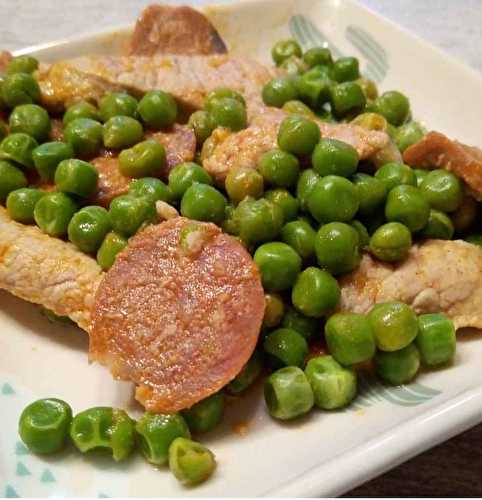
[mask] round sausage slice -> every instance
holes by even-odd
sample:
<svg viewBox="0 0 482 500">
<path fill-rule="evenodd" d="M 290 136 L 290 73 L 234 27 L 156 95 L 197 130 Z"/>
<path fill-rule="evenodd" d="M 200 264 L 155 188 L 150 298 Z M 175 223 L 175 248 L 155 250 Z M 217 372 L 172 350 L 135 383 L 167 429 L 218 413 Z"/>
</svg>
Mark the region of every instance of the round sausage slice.
<svg viewBox="0 0 482 500">
<path fill-rule="evenodd" d="M 237 375 L 252 354 L 258 338 L 264 312 L 264 296 L 259 274 L 250 255 L 238 241 L 224 233 L 214 224 L 197 222 L 181 217 L 177 217 L 161 224 L 149 226 L 131 239 L 101 283 L 96 294 L 90 337 L 90 358 L 108 366 L 116 377 L 137 383 L 136 398 L 150 411 L 165 413 L 177 411 L 190 406 L 220 389 Z"/>
</svg>

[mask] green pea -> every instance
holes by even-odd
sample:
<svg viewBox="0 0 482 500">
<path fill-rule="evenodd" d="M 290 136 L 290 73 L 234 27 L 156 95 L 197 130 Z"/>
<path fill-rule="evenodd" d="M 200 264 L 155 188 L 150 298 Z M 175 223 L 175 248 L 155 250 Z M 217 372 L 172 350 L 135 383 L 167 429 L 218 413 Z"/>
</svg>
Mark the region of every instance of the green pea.
<svg viewBox="0 0 482 500">
<path fill-rule="evenodd" d="M 163 145 L 154 139 L 150 139 L 139 143 L 129 149 L 124 149 L 119 155 L 119 170 L 123 176 L 137 178 L 153 175 L 160 175 L 166 164 L 166 153 Z"/>
<path fill-rule="evenodd" d="M 294 307 L 289 307 L 282 321 L 282 327 L 294 330 L 301 334 L 306 340 L 310 340 L 313 337 L 321 332 L 321 326 L 319 320 L 317 319 L 306 316 L 297 311 Z"/>
<path fill-rule="evenodd" d="M 291 288 L 297 276 L 301 269 L 301 258 L 289 245 L 279 242 L 271 242 L 260 246 L 256 251 L 254 255 L 254 260 L 260 271 L 263 285 L 265 289 L 273 291 L 279 291 Z"/>
<path fill-rule="evenodd" d="M 173 125 L 177 117 L 177 106 L 176 102 L 172 96 L 166 92 L 154 90 L 146 93 L 140 101 L 138 105 L 137 111 L 141 117 L 145 125 L 150 128 L 156 130 Z"/>
<path fill-rule="evenodd" d="M 356 114 L 361 112 L 365 108 L 366 102 L 365 96 L 359 84 L 354 82 L 345 82 L 331 87 L 330 99 L 332 111 L 335 117 L 340 118 L 352 113 Z"/>
<path fill-rule="evenodd" d="M 284 60 L 280 67 L 280 68 L 284 70 L 287 75 L 293 76 L 302 75 L 308 68 L 304 61 L 300 58 L 295 56 L 291 56 L 290 58 Z"/>
<path fill-rule="evenodd" d="M 314 267 L 308 267 L 298 275 L 292 290 L 292 302 L 296 309 L 303 314 L 310 317 L 321 317 L 327 314 L 338 305 L 340 297 L 340 289 L 336 279 L 327 272 Z"/>
<path fill-rule="evenodd" d="M 76 118 L 68 123 L 64 130 L 64 140 L 72 146 L 76 155 L 83 158 L 91 158 L 98 154 L 102 144 L 102 136 L 103 130 L 102 125 L 98 122 L 89 118 Z"/>
<path fill-rule="evenodd" d="M 229 128 L 233 131 L 239 131 L 247 126 L 247 115 L 245 106 L 236 99 L 227 97 L 223 98 L 213 99 L 210 104 L 209 111 L 216 126 Z"/>
<path fill-rule="evenodd" d="M 255 351 L 241 371 L 238 374 L 226 387 L 227 392 L 234 395 L 237 395 L 243 392 L 250 386 L 251 386 L 261 373 L 263 366 L 262 357 L 258 351 Z"/>
<path fill-rule="evenodd" d="M 325 337 L 329 351 L 336 361 L 344 365 L 350 365 L 363 362 L 368 361 L 374 356 L 376 350 L 374 335 L 368 318 L 366 315 L 347 312 L 332 315 L 325 324 Z"/>
<path fill-rule="evenodd" d="M 464 240 L 469 243 L 480 246 L 482 247 L 482 235 L 477 233 L 473 234 L 471 234 L 465 237 Z"/>
<path fill-rule="evenodd" d="M 11 219 L 21 223 L 28 224 L 34 223 L 34 209 L 36 204 L 42 197 L 45 193 L 37 189 L 29 188 L 21 188 L 10 192 L 6 200 L 6 204 L 7 210 Z"/>
<path fill-rule="evenodd" d="M 389 192 L 385 208 L 385 215 L 388 221 L 400 222 L 408 227 L 412 231 L 417 231 L 421 229 L 427 224 L 430 212 L 430 208 L 429 204 L 419 189 L 413 186 L 407 185 L 401 185 L 394 188 Z"/>
<path fill-rule="evenodd" d="M 294 249 L 299 256 L 304 260 L 310 259 L 315 255 L 314 244 L 316 233 L 309 223 L 303 220 L 295 220 L 284 225 L 281 231 L 281 235 L 283 242 L 287 244 Z"/>
<path fill-rule="evenodd" d="M 143 129 L 141 123 L 137 120 L 128 116 L 114 116 L 107 121 L 103 126 L 103 140 L 105 147 L 118 149 L 132 146 L 140 141 L 143 136 Z M 124 168 L 126 162 L 124 156 Z"/>
<path fill-rule="evenodd" d="M 40 88 L 34 77 L 30 74 L 21 72 L 12 74 L 6 76 L 1 86 L 1 96 L 4 103 L 10 108 L 23 104 L 31 104 L 40 100 L 41 96 Z"/>
<path fill-rule="evenodd" d="M 417 178 L 414 171 L 409 166 L 394 162 L 390 162 L 383 165 L 375 174 L 375 178 L 376 178 L 384 183 L 388 192 L 395 187 L 401 185 L 408 185 L 417 186 Z"/>
<path fill-rule="evenodd" d="M 111 450 L 113 458 L 117 462 L 124 460 L 130 455 L 134 448 L 135 442 L 134 421 L 129 417 L 125 411 L 108 407 L 93 407 L 79 413 L 73 418 L 70 429 L 70 436 L 75 446 L 83 453 L 96 449 L 102 448 Z"/>
<path fill-rule="evenodd" d="M 57 237 L 64 236 L 67 232 L 69 222 L 77 210 L 75 202 L 67 195 L 61 192 L 52 192 L 44 195 L 36 204 L 34 210 L 34 219 L 39 228 L 45 233 Z"/>
<path fill-rule="evenodd" d="M 169 178 L 168 184 L 175 200 L 180 200 L 189 187 L 195 182 L 210 185 L 213 183 L 211 177 L 208 172 L 199 165 L 192 162 L 187 162 L 176 165 L 169 174 Z"/>
<path fill-rule="evenodd" d="M 423 364 L 430 366 L 437 366 L 448 362 L 454 358 L 456 349 L 456 337 L 455 328 L 453 322 L 444 314 L 426 314 L 419 316 L 418 320 L 419 328 L 419 332 L 416 338 L 416 342 Z"/>
<path fill-rule="evenodd" d="M 111 117 L 120 116 L 136 117 L 138 103 L 135 98 L 126 93 L 120 92 L 106 94 L 99 103 L 99 113 L 103 122 L 107 122 Z"/>
<path fill-rule="evenodd" d="M 171 444 L 178 437 L 191 438 L 189 429 L 183 417 L 178 414 L 157 414 L 146 412 L 136 423 L 135 428 L 141 452 L 148 462 L 157 465 L 162 465 L 168 463 L 168 451 Z"/>
<path fill-rule="evenodd" d="M 360 77 L 359 66 L 359 62 L 357 58 L 353 57 L 343 57 L 336 60 L 333 65 L 333 73 L 334 77 L 337 82 L 346 82 L 355 80 Z"/>
<path fill-rule="evenodd" d="M 181 202 L 180 211 L 183 216 L 191 219 L 219 223 L 225 218 L 226 200 L 224 196 L 215 188 L 206 184 L 197 183 L 193 183 L 186 191 L 183 196 Z"/>
<path fill-rule="evenodd" d="M 169 448 L 169 468 L 176 478 L 183 484 L 187 486 L 191 486 L 199 484 L 208 479 L 212 474 L 216 466 L 215 456 L 209 449 L 197 442 L 181 437 L 177 437 L 171 444 Z"/>
<path fill-rule="evenodd" d="M 278 206 L 282 209 L 283 214 L 283 218 L 284 222 L 290 221 L 296 218 L 298 211 L 299 207 L 299 203 L 297 199 L 288 191 L 284 189 L 279 188 L 265 192 L 265 198 L 274 204 Z"/>
<path fill-rule="evenodd" d="M 323 226 L 319 229 L 315 239 L 315 251 L 319 265 L 334 274 L 340 274 L 352 271 L 358 266 L 361 258 L 359 248 L 359 238 L 356 229 L 347 224 L 341 223 L 331 223 Z"/>
<path fill-rule="evenodd" d="M 369 249 L 372 254 L 382 261 L 393 262 L 402 260 L 407 257 L 412 244 L 412 240 L 410 230 L 403 224 L 396 222 L 381 225 L 373 234 L 370 239 L 370 244 Z"/>
<path fill-rule="evenodd" d="M 127 239 L 112 230 L 111 232 L 107 233 L 99 248 L 97 252 L 96 257 L 97 262 L 101 268 L 106 272 L 114 263 L 118 253 L 124 249 L 127 245 Z"/>
<path fill-rule="evenodd" d="M 464 195 L 463 191 L 463 187 L 460 179 L 450 172 L 440 169 L 430 171 L 420 186 L 420 189 L 423 195 L 434 209 L 445 212 L 451 212 L 457 209 L 461 203 Z"/>
<path fill-rule="evenodd" d="M 23 442 L 32 452 L 40 454 L 47 454 L 57 452 L 64 448 L 69 431 L 69 427 L 72 419 L 72 411 L 69 405 L 65 402 L 61 400 L 52 398 L 38 400 L 25 407 L 20 416 L 18 430 L 21 438 Z"/>
<path fill-rule="evenodd" d="M 263 326 L 270 328 L 276 327 L 280 323 L 282 319 L 284 314 L 284 303 L 282 298 L 279 294 L 275 293 L 265 293 L 265 308 L 263 320 Z"/>
<path fill-rule="evenodd" d="M 418 142 L 422 139 L 426 132 L 426 131 L 418 122 L 412 121 L 399 127 L 396 132 L 395 137 L 395 142 L 399 150 L 403 152 L 410 146 Z"/>
<path fill-rule="evenodd" d="M 27 179 L 22 171 L 7 161 L 0 160 L 0 201 L 3 203 L 7 198 L 10 193 L 21 188 L 25 188 L 28 184 Z"/>
<path fill-rule="evenodd" d="M 287 366 L 297 366 L 302 367 L 308 354 L 308 345 L 306 340 L 301 334 L 294 330 L 286 328 L 279 328 L 266 336 L 263 345 L 264 351 L 271 356 L 276 365 Z"/>
<path fill-rule="evenodd" d="M 477 216 L 477 203 L 472 196 L 464 196 L 463 200 L 459 206 L 455 211 L 450 214 L 451 221 L 452 221 L 455 232 L 462 233 L 468 230 L 472 225 L 475 221 Z"/>
<path fill-rule="evenodd" d="M 402 125 L 408 118 L 410 111 L 410 106 L 408 98 L 398 91 L 388 91 L 384 93 L 374 101 L 374 111 L 384 116 L 391 125 L 398 126 Z"/>
<path fill-rule="evenodd" d="M 393 385 L 400 385 L 410 382 L 416 375 L 420 366 L 420 354 L 414 344 L 410 344 L 404 348 L 393 352 L 385 352 L 379 351 L 375 356 L 375 360 L 376 372 L 384 382 Z"/>
<path fill-rule="evenodd" d="M 255 199 L 259 198 L 263 195 L 264 187 L 264 183 L 263 176 L 255 169 L 248 167 L 236 167 L 229 170 L 225 180 L 225 188 L 230 200 L 235 204 L 237 204 L 247 197 L 255 198 Z"/>
<path fill-rule="evenodd" d="M 365 248 L 369 246 L 370 236 L 366 227 L 363 223 L 358 220 L 354 220 L 350 222 L 350 224 L 357 232 L 359 237 L 359 247 L 363 249 L 367 249 Z"/>
<path fill-rule="evenodd" d="M 308 362 L 305 371 L 306 376 L 313 390 L 315 404 L 321 409 L 326 410 L 332 410 L 341 408 L 346 406 L 355 398 L 357 390 L 357 381 L 355 372 L 349 368 L 345 368 L 338 363 L 332 356 L 325 355 L 313 358 Z"/>
<path fill-rule="evenodd" d="M 322 138 L 315 148 L 312 155 L 312 162 L 313 168 L 320 176 L 334 175 L 344 177 L 349 177 L 356 172 L 359 159 L 357 151 L 351 145 L 335 139 Z"/>
<path fill-rule="evenodd" d="M 369 318 L 375 337 L 378 349 L 385 351 L 396 351 L 402 349 L 407 346 L 414 340 L 417 335 L 419 330 L 416 315 L 409 306 L 400 302 L 386 302 L 374 306 L 369 314 Z"/>
<path fill-rule="evenodd" d="M 352 181 L 357 188 L 359 200 L 359 213 L 363 216 L 369 216 L 378 210 L 383 207 L 387 194 L 386 184 L 379 179 L 364 173 L 358 173 L 353 176 Z"/>
<path fill-rule="evenodd" d="M 246 198 L 236 208 L 233 215 L 233 221 L 237 228 L 241 239 L 248 244 L 255 244 L 273 240 L 280 232 L 283 222 L 283 212 L 281 208 L 273 203 L 265 199 L 254 200 L 250 198 Z"/>
<path fill-rule="evenodd" d="M 212 431 L 219 423 L 222 419 L 224 411 L 224 396 L 222 392 L 218 392 L 198 402 L 188 409 L 183 411 L 182 414 L 191 432 L 199 433 Z"/>
<path fill-rule="evenodd" d="M 264 388 L 264 394 L 266 405 L 271 416 L 277 419 L 284 420 L 290 420 L 301 416 L 307 413 L 312 409 L 314 402 L 313 391 L 304 372 L 300 368 L 293 366 L 289 366 L 280 369 L 271 374 L 266 380 Z"/>
<path fill-rule="evenodd" d="M 277 42 L 273 47 L 271 53 L 274 62 L 278 66 L 285 60 L 293 56 L 302 57 L 302 51 L 300 46 L 296 40 L 292 39 L 285 39 Z"/>
<path fill-rule="evenodd" d="M 246 106 L 246 102 L 243 96 L 238 92 L 232 89 L 225 87 L 218 87 L 208 93 L 205 99 L 204 107 L 208 112 L 211 110 L 211 106 L 216 99 L 230 98 L 236 100 L 245 107 Z"/>
<path fill-rule="evenodd" d="M 117 232 L 126 236 L 130 236 L 136 233 L 143 223 L 147 221 L 153 217 L 155 210 L 151 200 L 144 197 L 137 197 L 130 195 L 124 195 L 114 198 L 110 204 L 109 212 L 112 228 Z"/>
<path fill-rule="evenodd" d="M 294 99 L 296 100 L 291 100 L 286 102 L 282 107 L 283 111 L 287 113 L 304 116 L 308 118 L 314 118 L 314 114 L 312 110 L 301 101 Z"/>
<path fill-rule="evenodd" d="M 128 193 L 129 194 L 136 197 L 146 197 L 154 203 L 159 200 L 170 202 L 172 197 L 172 193 L 166 184 L 159 179 L 150 177 L 143 177 L 145 178 L 138 179 L 130 183 Z"/>
<path fill-rule="evenodd" d="M 361 86 L 361 87 L 365 95 L 366 99 L 371 101 L 376 99 L 378 96 L 378 90 L 375 82 L 369 79 L 365 78 L 360 78 L 355 81 Z"/>
<path fill-rule="evenodd" d="M 327 48 L 323 47 L 313 47 L 306 51 L 303 55 L 303 59 L 308 66 L 312 67 L 320 65 L 331 65 L 333 62 L 331 51 Z"/>
<path fill-rule="evenodd" d="M 359 208 L 359 198 L 356 186 L 348 180 L 338 176 L 330 175 L 324 177 L 315 184 L 310 193 L 308 199 L 308 207 L 311 214 L 318 222 L 327 223 L 335 221 L 351 221 Z"/>
<path fill-rule="evenodd" d="M 0 159 L 10 160 L 25 167 L 33 167 L 32 152 L 38 145 L 37 141 L 32 137 L 24 133 L 13 133 L 5 137 L 0 144 Z"/>
<path fill-rule="evenodd" d="M 314 187 L 321 178 L 313 169 L 307 169 L 302 171 L 301 175 L 299 177 L 296 189 L 296 196 L 299 201 L 301 210 L 308 211 L 308 200 L 311 193 Z"/>
<path fill-rule="evenodd" d="M 38 69 L 39 63 L 37 59 L 31 56 L 27 55 L 15 57 L 10 60 L 6 68 L 6 74 L 25 73 L 32 73 Z"/>
<path fill-rule="evenodd" d="M 301 116 L 287 116 L 282 122 L 279 129 L 277 139 L 279 148 L 286 152 L 301 156 L 311 154 L 315 146 L 320 141 L 320 130 L 316 122 Z"/>
<path fill-rule="evenodd" d="M 92 104 L 86 101 L 80 101 L 68 107 L 63 117 L 63 125 L 66 126 L 72 121 L 79 118 L 85 118 L 90 119 L 95 121 L 99 121 L 100 117 L 98 109 Z"/>
<path fill-rule="evenodd" d="M 288 77 L 282 77 L 278 78 L 274 78 L 265 84 L 262 90 L 262 98 L 265 105 L 281 108 L 286 103 L 298 98 L 298 90 L 292 78 Z"/>
<path fill-rule="evenodd" d="M 295 83 L 299 99 L 305 103 L 313 109 L 321 109 L 323 105 L 329 101 L 330 97 L 330 89 L 333 83 L 328 72 L 325 67 L 317 66 L 306 72 L 295 81 Z"/>
<path fill-rule="evenodd" d="M 439 239 L 448 240 L 452 239 L 454 232 L 454 227 L 450 218 L 444 213 L 437 210 L 430 209 L 429 217 L 427 223 L 419 234 L 423 237 L 429 239 Z"/>
<path fill-rule="evenodd" d="M 188 125 L 192 128 L 196 137 L 197 145 L 202 146 L 206 140 L 212 133 L 215 128 L 216 128 L 216 124 L 213 118 L 209 112 L 201 110 L 192 113 L 188 121 Z"/>
<path fill-rule="evenodd" d="M 108 212 L 105 208 L 97 206 L 87 206 L 78 211 L 72 218 L 68 226 L 68 238 L 73 243 L 82 251 L 86 253 L 90 253 L 97 252 L 110 228 L 110 221 Z"/>
<path fill-rule="evenodd" d="M 299 174 L 300 169 L 298 160 L 294 155 L 285 152 L 279 149 L 273 149 L 263 154 L 260 159 L 258 168 L 265 181 L 275 186 L 282 187 L 290 187 L 296 184 Z"/>
<path fill-rule="evenodd" d="M 375 130 L 380 131 L 387 132 L 388 124 L 386 120 L 383 116 L 376 113 L 370 112 L 365 112 L 358 115 L 350 121 L 351 124 L 359 126 L 368 130 Z"/>
<path fill-rule="evenodd" d="M 10 132 L 15 133 L 19 132 L 28 134 L 39 142 L 46 140 L 51 129 L 51 124 L 49 116 L 45 109 L 35 104 L 24 104 L 15 107 L 11 113 L 9 119 Z"/>
<path fill-rule="evenodd" d="M 56 170 L 58 165 L 61 161 L 73 158 L 74 154 L 73 147 L 69 144 L 62 142 L 55 141 L 42 144 L 34 149 L 32 152 L 32 158 L 35 167 L 42 180 L 49 182 L 54 180 Z"/>
<path fill-rule="evenodd" d="M 413 169 L 416 179 L 416 187 L 420 187 L 422 183 L 425 179 L 429 173 L 429 171 L 424 169 Z"/>
<path fill-rule="evenodd" d="M 98 174 L 95 168 L 89 163 L 81 160 L 73 159 L 68 159 L 60 162 L 57 167 L 54 178 L 57 189 L 60 191 L 85 198 L 88 198 L 96 192 L 97 186 Z"/>
</svg>

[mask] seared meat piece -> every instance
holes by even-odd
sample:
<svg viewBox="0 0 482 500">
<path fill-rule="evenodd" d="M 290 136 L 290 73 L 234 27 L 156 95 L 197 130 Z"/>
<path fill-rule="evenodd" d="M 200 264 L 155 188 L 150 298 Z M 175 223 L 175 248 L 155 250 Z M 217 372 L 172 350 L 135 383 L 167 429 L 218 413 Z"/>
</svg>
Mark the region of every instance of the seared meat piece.
<svg viewBox="0 0 482 500">
<path fill-rule="evenodd" d="M 167 164 L 165 170 L 158 176 L 166 180 L 169 173 L 172 168 L 179 163 L 193 160 L 195 155 L 196 141 L 195 136 L 191 128 L 183 125 L 175 124 L 171 129 L 152 133 L 147 132 L 146 137 L 154 139 L 161 143 L 165 147 Z M 105 152 L 107 153 L 92 160 L 91 161 L 99 174 L 98 185 L 98 190 L 91 202 L 108 208 L 113 198 L 127 193 L 130 183 L 132 179 L 121 174 L 118 167 L 118 158 L 113 156 L 112 152 Z"/>
<path fill-rule="evenodd" d="M 231 168 L 240 166 L 255 168 L 261 155 L 265 152 L 277 146 L 277 135 L 280 123 L 287 115 L 281 110 L 274 108 L 264 108 L 264 112 L 255 118 L 247 129 L 227 136 L 223 135 L 221 140 L 203 161 L 203 167 L 221 183 L 222 183 Z M 322 137 L 335 138 L 350 144 L 356 149 L 361 158 L 367 158 L 388 146 L 390 142 L 388 135 L 383 132 L 371 131 L 358 126 L 347 124 L 335 124 L 318 121 Z"/>
<path fill-rule="evenodd" d="M 60 316 L 68 316 L 82 328 L 87 329 L 90 324 L 90 318 L 95 292 L 104 274 L 93 258 L 85 254 L 69 243 L 42 233 L 38 227 L 19 224 L 11 220 L 4 208 L 0 206 L 0 287 L 25 300 L 45 306 Z"/>
<path fill-rule="evenodd" d="M 225 44 L 214 27 L 204 15 L 188 6 L 151 5 L 143 11 L 137 22 L 130 41 L 129 54 L 134 55 L 145 55 L 149 56 L 157 53 L 193 55 L 206 55 L 227 52 Z"/>
<path fill-rule="evenodd" d="M 0 73 L 6 72 L 5 71 L 7 66 L 13 57 L 11 53 L 7 51 L 1 50 L 0 53 Z"/>
<path fill-rule="evenodd" d="M 264 310 L 264 296 L 259 274 L 249 254 L 239 242 L 224 233 L 214 224 L 194 222 L 188 219 L 177 217 L 161 224 L 149 226 L 131 239 L 128 246 L 118 257 L 98 288 L 93 310 L 93 320 L 90 332 L 90 359 L 98 361 L 110 368 L 114 376 L 135 382 L 137 386 L 136 397 L 148 410 L 165 413 L 186 408 L 219 390 L 237 375 L 249 358 L 255 348 L 261 326 Z"/>
<path fill-rule="evenodd" d="M 411 305 L 417 313 L 444 312 L 453 320 L 456 328 L 469 327 L 482 328 L 482 249 L 475 245 L 461 241 L 429 240 L 413 246 L 407 259 L 399 264 L 388 264 L 380 262 L 368 255 L 364 255 L 359 269 L 341 279 L 342 288 L 341 309 L 364 313 L 370 310 L 375 303 L 398 300 Z"/>
<path fill-rule="evenodd" d="M 256 62 L 245 58 L 225 55 L 197 56 L 154 55 L 149 57 L 133 56 L 99 56 L 83 57 L 41 68 L 38 79 L 42 92 L 43 104 L 50 109 L 61 110 L 75 101 L 83 99 L 98 102 L 105 93 L 111 91 L 126 90 L 138 96 L 149 90 L 160 89 L 171 93 L 185 112 L 191 112 L 202 107 L 204 98 L 208 92 L 219 86 L 229 87 L 242 93 L 248 102 L 248 110 L 255 110 L 263 106 L 261 96 L 261 87 L 276 74 L 277 70 L 267 68 Z"/>
<path fill-rule="evenodd" d="M 442 168 L 452 172 L 464 180 L 474 195 L 478 198 L 482 198 L 482 150 L 473 146 L 469 146 L 453 140 L 438 132 L 432 131 L 427 134 L 417 143 L 407 148 L 403 154 L 403 158 L 406 163 L 415 167 L 422 168 Z"/>
</svg>

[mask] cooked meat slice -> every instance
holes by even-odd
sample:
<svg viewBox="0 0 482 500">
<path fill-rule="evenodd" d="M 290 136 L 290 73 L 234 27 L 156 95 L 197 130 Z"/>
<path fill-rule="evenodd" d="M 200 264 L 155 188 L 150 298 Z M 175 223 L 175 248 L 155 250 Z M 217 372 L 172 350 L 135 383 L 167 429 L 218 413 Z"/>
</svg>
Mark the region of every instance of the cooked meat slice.
<svg viewBox="0 0 482 500">
<path fill-rule="evenodd" d="M 364 313 L 377 303 L 396 300 L 404 302 L 412 306 L 417 313 L 444 312 L 454 321 L 456 328 L 469 327 L 482 328 L 482 248 L 462 241 L 429 240 L 413 246 L 407 259 L 399 264 L 387 264 L 376 260 L 369 255 L 365 255 L 358 270 L 342 278 L 340 284 L 342 288 L 341 309 Z"/>
<path fill-rule="evenodd" d="M 203 160 L 203 167 L 221 183 L 231 168 L 240 166 L 255 168 L 261 155 L 265 152 L 277 146 L 277 135 L 280 123 L 287 115 L 281 110 L 274 108 L 266 108 L 263 112 L 255 118 L 247 129 L 226 136 L 222 134 L 222 139 L 214 148 L 209 156 Z M 361 158 L 367 158 L 386 147 L 390 141 L 388 135 L 382 132 L 368 130 L 355 125 L 345 124 L 336 124 L 318 121 L 322 137 L 334 138 L 351 144 L 357 151 Z"/>
<path fill-rule="evenodd" d="M 1 50 L 0 53 L 0 73 L 6 72 L 5 71 L 9 63 L 13 57 L 11 53 L 7 51 Z"/>
<path fill-rule="evenodd" d="M 183 125 L 175 124 L 172 128 L 158 132 L 152 133 L 147 133 L 146 137 L 152 138 L 158 141 L 165 147 L 167 160 L 166 167 L 158 176 L 166 181 L 169 173 L 172 168 L 179 163 L 193 160 L 195 155 L 196 141 L 195 136 L 191 128 Z M 121 174 L 117 157 L 113 156 L 112 152 L 106 151 L 102 155 L 90 161 L 99 173 L 97 194 L 92 198 L 91 202 L 108 208 L 113 198 L 127 193 L 130 183 L 132 179 Z"/>
<path fill-rule="evenodd" d="M 273 77 L 277 70 L 267 68 L 256 62 L 245 58 L 225 55 L 200 56 L 153 55 L 155 56 L 96 56 L 84 57 L 40 68 L 39 81 L 42 92 L 43 104 L 50 109 L 59 110 L 80 99 L 98 102 L 105 92 L 122 89 L 127 90 L 135 95 L 140 95 L 149 90 L 162 89 L 171 93 L 177 100 L 182 110 L 189 112 L 202 107 L 205 94 L 219 86 L 227 86 L 243 93 L 248 102 L 248 108 L 254 110 L 262 106 L 261 93 L 262 86 Z"/>
<path fill-rule="evenodd" d="M 4 208 L 0 206 L 0 287 L 25 300 L 42 305 L 61 316 L 68 316 L 82 328 L 87 329 L 90 323 L 90 315 L 95 293 L 104 273 L 93 258 L 79 251 L 71 244 L 44 234 L 36 227 L 19 224 L 11 220 Z"/>
<path fill-rule="evenodd" d="M 51 121 L 51 129 L 49 135 L 49 140 L 52 141 L 63 141 L 63 124 L 62 120 L 56 118 L 52 118 Z"/>
<path fill-rule="evenodd" d="M 129 54 L 134 55 L 153 55 L 157 53 L 193 55 L 206 55 L 227 52 L 225 44 L 214 27 L 204 15 L 188 6 L 151 5 L 146 8 L 138 19 L 130 41 Z"/>
<path fill-rule="evenodd" d="M 96 295 L 90 339 L 90 358 L 109 367 L 114 376 L 133 381 L 137 384 L 136 398 L 150 411 L 173 412 L 187 407 L 217 391 L 236 376 L 253 352 L 258 338 L 264 310 L 264 297 L 259 274 L 251 258 L 242 245 L 212 224 L 194 222 L 184 218 L 177 217 L 158 225 L 149 226 L 131 239 L 103 280 Z"/>
<path fill-rule="evenodd" d="M 193 160 L 196 152 L 196 138 L 192 128 L 184 125 L 175 124 L 171 129 L 147 134 L 148 137 L 155 139 L 165 147 L 166 153 L 167 167 L 160 177 L 166 179 L 171 169 L 179 163 Z"/>
<path fill-rule="evenodd" d="M 444 135 L 438 132 L 432 131 L 427 134 L 417 143 L 407 148 L 403 154 L 403 158 L 406 163 L 413 166 L 421 168 L 442 168 L 452 172 L 464 180 L 473 193 L 480 198 L 482 195 L 482 150 L 475 147 L 466 145 L 456 141 L 451 140 Z"/>
</svg>

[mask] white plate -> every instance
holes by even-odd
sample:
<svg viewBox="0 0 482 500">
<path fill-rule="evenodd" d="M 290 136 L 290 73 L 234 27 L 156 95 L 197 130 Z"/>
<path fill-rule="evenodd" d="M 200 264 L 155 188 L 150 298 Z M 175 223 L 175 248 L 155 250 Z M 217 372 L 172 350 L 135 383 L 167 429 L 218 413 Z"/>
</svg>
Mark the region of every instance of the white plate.
<svg viewBox="0 0 482 500">
<path fill-rule="evenodd" d="M 0 292 L 0 411 L 2 426 L 0 437 L 0 495 L 11 496 L 314 496 L 338 495 L 482 420 L 482 373 L 480 366 L 482 347 L 479 334 L 472 332 L 461 333 L 456 361 L 451 368 L 421 374 L 416 383 L 391 390 L 368 382 L 353 407 L 345 411 L 329 413 L 314 412 L 300 423 L 280 424 L 267 418 L 258 386 L 249 397 L 230 405 L 223 427 L 203 439 L 216 453 L 220 465 L 213 479 L 196 489 L 182 489 L 168 471 L 155 469 L 138 457 L 120 466 L 104 459 L 81 456 L 70 449 L 59 457 L 40 459 L 27 452 L 16 436 L 17 419 L 22 407 L 36 398 L 54 396 L 67 399 L 77 411 L 96 404 L 121 406 L 135 415 L 141 411 L 133 400 L 131 385 L 113 381 L 106 370 L 97 365 L 89 366 L 86 359 L 87 335 L 76 328 L 50 324 L 36 307 Z M 337 53 L 356 54 L 362 62 L 362 69 L 378 79 L 383 90 L 398 88 L 410 96 L 414 114 L 427 125 L 468 143 L 481 145 L 482 79 L 480 75 L 358 5 L 344 0 L 264 0 L 256 2 L 247 0 L 206 10 L 233 51 L 247 54 L 267 62 L 272 41 L 288 36 L 290 31 L 307 45 L 328 41 Z M 120 51 L 125 42 L 129 27 L 112 32 L 53 43 L 20 51 L 35 53 L 41 60 L 48 61 L 82 54 Z"/>
</svg>

